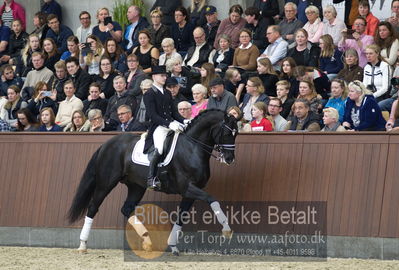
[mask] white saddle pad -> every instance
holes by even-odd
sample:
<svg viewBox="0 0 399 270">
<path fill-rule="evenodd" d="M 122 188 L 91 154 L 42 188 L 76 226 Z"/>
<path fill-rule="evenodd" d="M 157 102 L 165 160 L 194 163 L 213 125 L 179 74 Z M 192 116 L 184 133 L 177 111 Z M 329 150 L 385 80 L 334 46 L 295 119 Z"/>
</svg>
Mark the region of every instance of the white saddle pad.
<svg viewBox="0 0 399 270">
<path fill-rule="evenodd" d="M 143 152 L 145 143 L 145 140 L 146 136 L 141 136 L 140 140 L 135 144 L 132 154 L 132 162 L 136 164 L 147 166 L 149 166 L 150 162 L 148 158 L 148 154 L 144 154 Z M 169 164 L 173 156 L 177 141 L 179 134 L 179 132 L 175 132 L 173 139 L 172 144 L 168 153 L 167 154 L 165 159 L 158 165 L 159 167 L 166 166 Z"/>
</svg>

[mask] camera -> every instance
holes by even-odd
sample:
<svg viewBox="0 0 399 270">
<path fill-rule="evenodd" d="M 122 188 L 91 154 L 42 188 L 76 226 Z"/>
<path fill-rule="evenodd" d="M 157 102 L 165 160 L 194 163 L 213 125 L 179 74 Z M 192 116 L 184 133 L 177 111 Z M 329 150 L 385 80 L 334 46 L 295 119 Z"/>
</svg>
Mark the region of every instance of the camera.
<svg viewBox="0 0 399 270">
<path fill-rule="evenodd" d="M 50 91 L 43 91 L 42 93 L 43 97 L 50 97 L 52 94 L 52 92 Z"/>
<path fill-rule="evenodd" d="M 394 86 L 398 86 L 399 84 L 399 77 L 394 77 L 392 78 L 391 79 L 391 85 Z"/>
<path fill-rule="evenodd" d="M 374 93 L 378 90 L 377 89 L 374 84 L 370 84 L 369 86 L 368 84 L 366 88 L 370 91 Z"/>
</svg>

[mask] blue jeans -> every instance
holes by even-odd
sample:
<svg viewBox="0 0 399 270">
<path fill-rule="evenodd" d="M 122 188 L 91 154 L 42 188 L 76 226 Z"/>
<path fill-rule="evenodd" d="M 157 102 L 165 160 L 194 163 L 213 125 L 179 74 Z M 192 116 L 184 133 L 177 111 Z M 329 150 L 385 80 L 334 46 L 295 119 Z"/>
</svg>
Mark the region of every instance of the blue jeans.
<svg viewBox="0 0 399 270">
<path fill-rule="evenodd" d="M 379 108 L 380 106 L 381 111 L 386 111 L 390 112 L 392 107 L 393 102 L 397 99 L 392 98 L 388 98 L 383 100 L 379 102 L 378 103 Z"/>
</svg>

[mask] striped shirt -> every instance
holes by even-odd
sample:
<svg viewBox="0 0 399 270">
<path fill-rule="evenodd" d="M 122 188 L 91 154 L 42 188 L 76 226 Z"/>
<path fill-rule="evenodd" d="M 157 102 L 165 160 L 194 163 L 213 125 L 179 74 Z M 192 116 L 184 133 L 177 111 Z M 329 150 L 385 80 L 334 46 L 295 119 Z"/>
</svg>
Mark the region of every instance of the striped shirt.
<svg viewBox="0 0 399 270">
<path fill-rule="evenodd" d="M 13 19 L 14 21 L 13 12 L 11 8 L 10 11 L 6 12 L 5 8 L 4 11 L 1 17 L 2 20 L 4 25 L 8 26 L 10 29 L 11 27 Z"/>
</svg>

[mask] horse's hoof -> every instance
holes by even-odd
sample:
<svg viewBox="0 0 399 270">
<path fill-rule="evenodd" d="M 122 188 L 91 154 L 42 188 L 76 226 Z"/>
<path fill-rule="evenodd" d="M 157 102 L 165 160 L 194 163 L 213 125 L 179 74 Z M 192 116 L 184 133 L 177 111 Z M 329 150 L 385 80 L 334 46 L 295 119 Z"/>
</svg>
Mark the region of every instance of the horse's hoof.
<svg viewBox="0 0 399 270">
<path fill-rule="evenodd" d="M 227 231 L 222 231 L 223 236 L 227 238 L 227 239 L 231 239 L 233 234 L 233 231 L 231 230 Z"/>
<path fill-rule="evenodd" d="M 177 256 L 181 255 L 179 253 L 179 252 L 178 248 L 175 246 L 170 246 L 172 253 L 172 255 Z"/>
<path fill-rule="evenodd" d="M 88 250 L 87 252 L 87 249 L 77 249 L 77 252 L 80 254 L 87 254 Z"/>
</svg>

